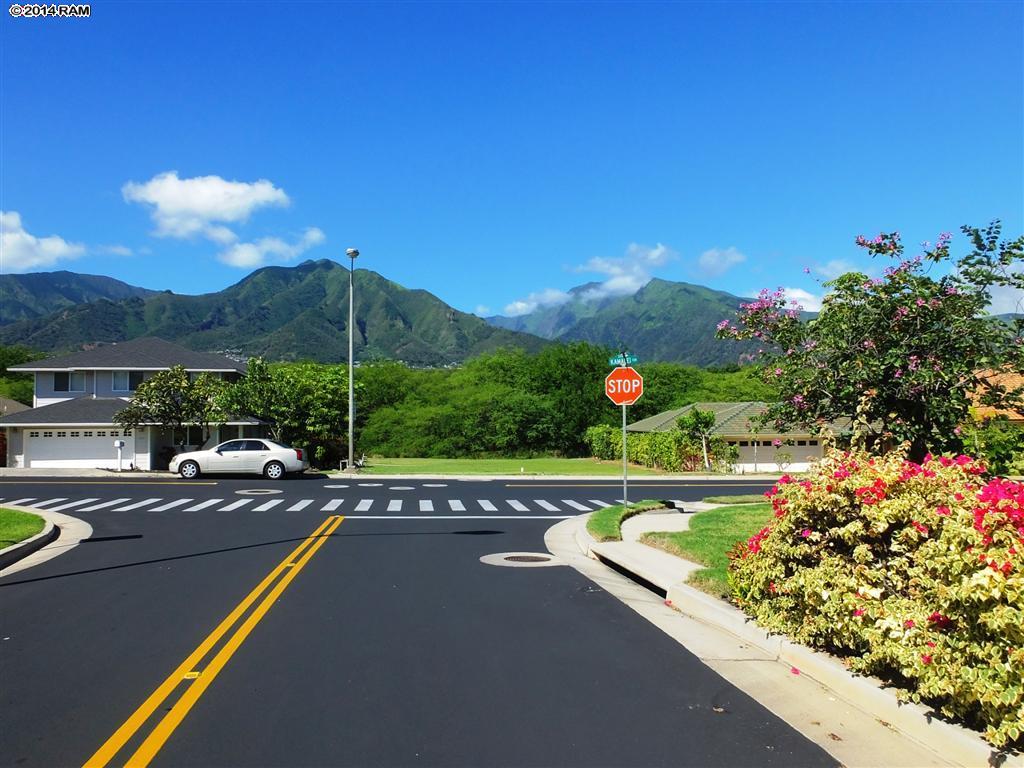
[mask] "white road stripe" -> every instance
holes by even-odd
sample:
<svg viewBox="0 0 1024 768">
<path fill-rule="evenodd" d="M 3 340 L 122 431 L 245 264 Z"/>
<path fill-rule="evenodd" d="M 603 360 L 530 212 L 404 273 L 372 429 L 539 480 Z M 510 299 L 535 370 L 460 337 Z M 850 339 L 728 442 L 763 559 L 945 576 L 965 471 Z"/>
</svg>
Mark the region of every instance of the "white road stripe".
<svg viewBox="0 0 1024 768">
<path fill-rule="evenodd" d="M 67 500 L 67 497 L 60 497 L 37 502 L 32 506 L 37 507 L 42 507 L 46 505 L 52 504 L 56 504 Z"/>
<path fill-rule="evenodd" d="M 343 503 L 344 499 L 332 499 L 326 504 L 321 508 L 321 511 L 333 511 L 337 509 Z"/>
<path fill-rule="evenodd" d="M 591 511 L 590 508 L 573 500 L 565 499 L 561 501 L 566 504 L 572 508 L 582 511 Z"/>
<path fill-rule="evenodd" d="M 360 512 L 364 512 L 369 511 L 373 503 L 373 499 L 361 499 L 355 508 L 355 511 Z"/>
<path fill-rule="evenodd" d="M 53 512 L 68 509 L 93 502 L 98 501 L 98 498 L 89 498 L 87 499 L 79 500 L 53 507 L 48 508 L 47 511 Z"/>
<path fill-rule="evenodd" d="M 252 509 L 254 511 L 266 511 L 282 503 L 284 499 L 273 499 L 258 506 Z"/>
<path fill-rule="evenodd" d="M 117 505 L 130 500 L 129 496 L 128 497 L 120 498 L 83 508 L 78 511 L 93 511 Z"/>
<path fill-rule="evenodd" d="M 197 511 L 204 509 L 224 501 L 224 499 L 218 498 L 214 498 L 189 507 L 184 510 L 188 512 Z"/>
<path fill-rule="evenodd" d="M 36 497 L 27 497 L 25 498 L 18 499 L 8 502 L 8 503 L 12 505 L 16 505 L 23 504 L 33 501 Z"/>
<path fill-rule="evenodd" d="M 286 511 L 291 512 L 296 511 L 300 511 L 306 507 L 313 503 L 313 499 L 304 499 L 297 502 L 287 509 Z"/>
<path fill-rule="evenodd" d="M 551 511 L 556 512 L 561 511 L 558 507 L 544 500 L 534 500 L 541 508 L 547 511 Z"/>
<path fill-rule="evenodd" d="M 448 501 L 449 506 L 453 512 L 465 512 L 465 507 L 461 501 L 462 500 L 453 500 Z"/>
<path fill-rule="evenodd" d="M 600 508 L 606 508 L 611 506 L 610 504 L 600 500 L 590 499 L 589 502 L 596 505 Z"/>
<path fill-rule="evenodd" d="M 117 508 L 113 510 L 117 512 L 134 510 L 161 501 L 159 497 L 155 498 L 149 498 L 133 504 Z"/>
<path fill-rule="evenodd" d="M 493 512 L 497 512 L 497 507 L 493 503 L 487 500 L 478 500 L 478 504 L 481 506 L 484 511 Z"/>
<path fill-rule="evenodd" d="M 395 499 L 389 501 L 387 509 L 388 512 L 397 512 L 401 511 L 403 502 L 399 499 Z"/>
<path fill-rule="evenodd" d="M 433 502 L 430 500 L 419 500 L 419 508 L 421 512 L 434 512 Z"/>
<path fill-rule="evenodd" d="M 178 499 L 158 507 L 155 507 L 148 511 L 166 511 L 183 505 L 193 501 L 193 499 L 187 498 L 182 499 Z"/>
<path fill-rule="evenodd" d="M 460 520 L 563 520 L 573 518 L 569 515 L 462 515 L 435 515 L 428 518 L 418 515 L 345 515 L 346 519 L 353 520 L 365 519 L 370 520 Z"/>
<path fill-rule="evenodd" d="M 229 511 L 233 511 L 253 502 L 255 500 L 250 498 L 251 499 L 242 499 L 238 500 L 218 509 L 217 512 Z"/>
<path fill-rule="evenodd" d="M 521 512 L 525 512 L 529 511 L 529 508 L 518 500 L 511 499 L 507 500 L 507 502 L 511 507 L 517 511 Z"/>
</svg>

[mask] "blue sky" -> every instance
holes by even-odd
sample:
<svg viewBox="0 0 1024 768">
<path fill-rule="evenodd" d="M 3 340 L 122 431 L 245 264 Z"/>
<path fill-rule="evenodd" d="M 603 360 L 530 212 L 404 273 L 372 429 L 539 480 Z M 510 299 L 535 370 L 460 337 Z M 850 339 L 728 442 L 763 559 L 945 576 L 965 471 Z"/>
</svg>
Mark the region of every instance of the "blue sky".
<svg viewBox="0 0 1024 768">
<path fill-rule="evenodd" d="M 1009 236 L 1024 232 L 1024 4 L 974 1 L 966 3 L 221 3 L 95 2 L 89 19 L 11 18 L 0 20 L 0 208 L 3 212 L 3 272 L 69 270 L 107 275 L 147 287 L 191 294 L 223 289 L 259 266 L 330 257 L 343 263 L 346 246 L 361 249 L 360 264 L 410 288 L 425 288 L 463 311 L 519 312 L 563 297 L 575 285 L 597 280 L 609 293 L 630 293 L 651 276 L 695 282 L 743 295 L 783 285 L 813 308 L 823 278 L 847 267 L 871 268 L 852 242 L 856 234 L 900 230 L 911 253 L 943 231 L 1000 218 Z"/>
</svg>

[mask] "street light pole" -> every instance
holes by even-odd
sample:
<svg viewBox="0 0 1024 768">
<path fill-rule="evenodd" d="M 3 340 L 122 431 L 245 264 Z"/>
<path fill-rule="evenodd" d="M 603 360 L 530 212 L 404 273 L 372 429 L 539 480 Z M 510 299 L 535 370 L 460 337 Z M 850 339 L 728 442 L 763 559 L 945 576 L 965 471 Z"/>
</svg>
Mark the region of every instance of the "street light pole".
<svg viewBox="0 0 1024 768">
<path fill-rule="evenodd" d="M 349 337 L 348 355 L 349 375 L 348 400 L 348 460 L 347 467 L 349 472 L 354 472 L 354 378 L 353 367 L 354 345 L 354 295 L 353 291 L 354 281 L 354 266 L 355 260 L 359 255 L 359 251 L 354 248 L 348 248 L 345 253 L 350 259 L 349 288 L 349 319 L 348 323 Z"/>
</svg>

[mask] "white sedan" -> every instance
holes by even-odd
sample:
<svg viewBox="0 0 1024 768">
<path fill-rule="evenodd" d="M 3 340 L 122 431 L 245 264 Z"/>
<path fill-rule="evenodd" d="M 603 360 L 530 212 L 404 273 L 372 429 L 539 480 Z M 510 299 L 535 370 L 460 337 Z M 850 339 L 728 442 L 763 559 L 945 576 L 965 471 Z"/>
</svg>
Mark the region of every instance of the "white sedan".
<svg viewBox="0 0 1024 768">
<path fill-rule="evenodd" d="M 184 479 L 195 479 L 203 472 L 218 473 L 257 473 L 273 480 L 282 479 L 288 472 L 303 472 L 309 465 L 301 450 L 266 439 L 232 439 L 206 450 L 186 452 L 173 456 L 168 467 L 172 473 L 179 473 Z"/>
</svg>

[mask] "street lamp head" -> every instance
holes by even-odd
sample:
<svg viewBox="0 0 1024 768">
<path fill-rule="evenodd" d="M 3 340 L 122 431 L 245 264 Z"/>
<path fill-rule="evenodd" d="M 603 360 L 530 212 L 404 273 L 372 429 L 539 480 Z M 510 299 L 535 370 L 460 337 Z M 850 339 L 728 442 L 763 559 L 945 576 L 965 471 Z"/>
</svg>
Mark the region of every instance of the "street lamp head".
<svg viewBox="0 0 1024 768">
<path fill-rule="evenodd" d="M 359 256 L 359 250 L 354 248 L 346 248 L 346 254 L 349 258 L 354 259 Z"/>
</svg>

